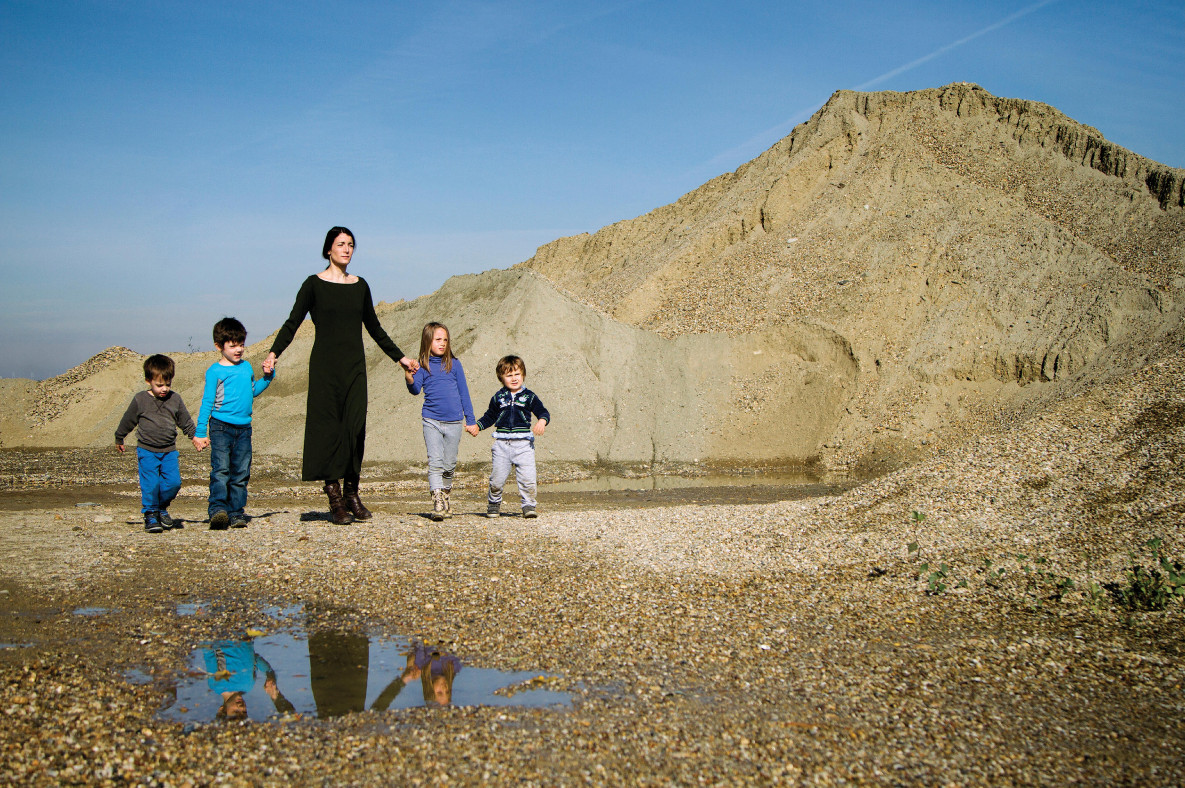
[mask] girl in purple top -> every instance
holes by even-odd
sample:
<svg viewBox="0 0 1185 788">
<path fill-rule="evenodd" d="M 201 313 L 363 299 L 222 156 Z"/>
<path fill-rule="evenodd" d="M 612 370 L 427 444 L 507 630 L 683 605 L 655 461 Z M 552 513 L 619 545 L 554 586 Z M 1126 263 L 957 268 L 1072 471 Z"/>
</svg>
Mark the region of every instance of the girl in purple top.
<svg viewBox="0 0 1185 788">
<path fill-rule="evenodd" d="M 465 426 L 476 424 L 462 364 L 452 353 L 448 328 L 440 323 L 431 321 L 423 328 L 419 358 L 419 369 L 414 372 L 404 369 L 408 392 L 417 396 L 422 390 L 425 398 L 422 413 L 423 432 L 428 456 L 429 487 L 433 500 L 432 520 L 439 521 L 452 516 L 449 499 L 456 464 L 461 432 Z"/>
</svg>

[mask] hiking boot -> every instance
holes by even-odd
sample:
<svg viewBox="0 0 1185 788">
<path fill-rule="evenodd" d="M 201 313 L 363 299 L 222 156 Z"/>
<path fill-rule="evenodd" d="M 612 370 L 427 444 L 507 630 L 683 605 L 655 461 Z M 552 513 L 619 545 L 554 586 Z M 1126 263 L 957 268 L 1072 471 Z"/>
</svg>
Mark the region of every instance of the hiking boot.
<svg viewBox="0 0 1185 788">
<path fill-rule="evenodd" d="M 148 533 L 160 533 L 164 530 L 159 521 L 157 512 L 144 512 L 144 530 Z"/>
<path fill-rule="evenodd" d="M 248 521 L 245 515 L 240 514 L 230 518 L 229 527 L 234 528 L 246 528 L 248 524 Z"/>
<path fill-rule="evenodd" d="M 220 510 L 213 513 L 210 517 L 209 524 L 210 530 L 226 530 L 230 521 L 228 512 Z"/>
<path fill-rule="evenodd" d="M 450 497 L 450 490 L 445 489 L 441 491 L 443 492 L 444 515 L 445 518 L 450 518 L 454 515 L 451 510 Z"/>
<path fill-rule="evenodd" d="M 532 519 L 537 517 L 536 508 L 533 506 L 524 506 L 522 509 L 522 516 L 528 519 Z"/>
<path fill-rule="evenodd" d="M 489 518 L 496 518 L 500 516 L 500 503 L 494 503 L 488 502 L 487 505 L 486 516 Z"/>
<path fill-rule="evenodd" d="M 446 507 L 443 490 L 432 490 L 433 504 L 433 509 L 429 517 L 434 521 L 438 522 L 443 520 L 445 516 Z"/>
<path fill-rule="evenodd" d="M 343 484 L 343 493 L 344 501 L 347 507 L 352 514 L 355 520 L 369 520 L 372 516 L 372 512 L 366 508 L 360 499 L 359 492 L 359 482 L 356 480 L 345 480 Z"/>
<path fill-rule="evenodd" d="M 166 528 L 172 528 L 176 525 L 176 521 L 172 518 L 166 510 L 160 510 L 156 513 L 159 523 Z"/>
<path fill-rule="evenodd" d="M 337 480 L 325 481 L 323 489 L 327 495 L 330 506 L 331 515 L 331 519 L 334 524 L 343 525 L 353 522 L 353 517 L 347 509 L 343 499 L 340 483 Z"/>
</svg>

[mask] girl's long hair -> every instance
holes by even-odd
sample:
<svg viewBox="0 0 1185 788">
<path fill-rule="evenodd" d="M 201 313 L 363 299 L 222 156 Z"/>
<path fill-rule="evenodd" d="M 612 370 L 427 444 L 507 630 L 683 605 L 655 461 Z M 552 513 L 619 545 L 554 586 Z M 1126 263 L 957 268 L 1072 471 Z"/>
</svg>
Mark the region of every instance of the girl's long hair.
<svg viewBox="0 0 1185 788">
<path fill-rule="evenodd" d="M 436 321 L 425 324 L 422 333 L 418 360 L 421 367 L 425 369 L 427 374 L 430 374 L 430 349 L 436 329 L 443 329 L 448 339 L 445 353 L 441 358 L 442 366 L 445 372 L 451 372 L 451 363 L 454 358 L 451 347 L 451 334 L 445 325 Z"/>
</svg>

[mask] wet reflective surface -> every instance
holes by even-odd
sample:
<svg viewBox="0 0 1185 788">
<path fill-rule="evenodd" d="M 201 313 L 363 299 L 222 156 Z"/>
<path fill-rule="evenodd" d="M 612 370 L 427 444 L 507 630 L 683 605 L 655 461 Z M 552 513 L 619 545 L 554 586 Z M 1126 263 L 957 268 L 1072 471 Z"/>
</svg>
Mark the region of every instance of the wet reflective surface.
<svg viewBox="0 0 1185 788">
<path fill-rule="evenodd" d="M 466 666 L 441 644 L 431 645 L 400 639 L 373 639 L 358 631 L 322 629 L 310 632 L 287 630 L 234 640 L 222 640 L 204 644 L 192 652 L 186 670 L 159 716 L 169 720 L 200 723 L 226 719 L 264 720 L 284 714 L 326 718 L 366 710 L 381 711 L 419 706 L 570 706 L 569 694 L 543 688 L 557 677 L 526 671 L 507 672 Z"/>
<path fill-rule="evenodd" d="M 823 478 L 821 474 L 807 469 L 743 474 L 714 474 L 699 476 L 647 475 L 635 477 L 612 475 L 600 475 L 584 479 L 543 484 L 540 489 L 553 493 L 632 491 L 655 490 L 673 490 L 695 488 L 774 486 L 776 487 L 819 484 Z"/>
<path fill-rule="evenodd" d="M 85 617 L 99 617 L 107 614 L 111 612 L 111 608 L 101 607 L 80 607 L 72 611 L 72 614 Z"/>
</svg>

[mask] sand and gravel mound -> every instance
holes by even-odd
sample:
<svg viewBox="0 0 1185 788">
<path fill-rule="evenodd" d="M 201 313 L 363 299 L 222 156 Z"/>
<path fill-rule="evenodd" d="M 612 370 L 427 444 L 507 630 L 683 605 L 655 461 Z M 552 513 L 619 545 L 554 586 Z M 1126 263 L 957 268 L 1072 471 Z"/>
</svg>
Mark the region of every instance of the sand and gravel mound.
<svg viewBox="0 0 1185 788">
<path fill-rule="evenodd" d="M 454 278 L 430 296 L 379 308 L 384 325 L 403 347 L 414 350 L 421 324 L 434 318 L 450 324 L 479 410 L 496 387 L 492 363 L 508 351 L 527 358 L 530 385 L 551 408 L 556 422 L 540 446 L 544 457 L 593 462 L 822 462 L 833 468 L 890 466 L 931 454 L 936 448 L 998 431 L 1094 386 L 1180 353 L 1185 341 L 1185 179 L 1182 172 L 1139 157 L 1041 103 L 995 97 L 973 84 L 899 94 L 838 92 L 812 118 L 757 159 L 642 217 L 549 244 L 514 269 Z M 141 385 L 138 359 L 114 348 L 64 375 L 46 382 L 3 381 L 2 446 L 97 446 L 108 442 L 128 397 Z M 399 372 L 371 344 L 371 399 L 368 456 L 376 460 L 419 459 L 418 402 L 405 394 Z M 284 357 L 279 381 L 257 402 L 256 450 L 293 456 L 300 452 L 310 325 Z M 196 409 L 203 370 L 215 356 L 178 354 L 178 389 Z M 462 459 L 478 459 L 488 450 L 484 441 L 464 442 Z M 258 364 L 271 340 L 252 346 L 250 356 Z"/>
</svg>

